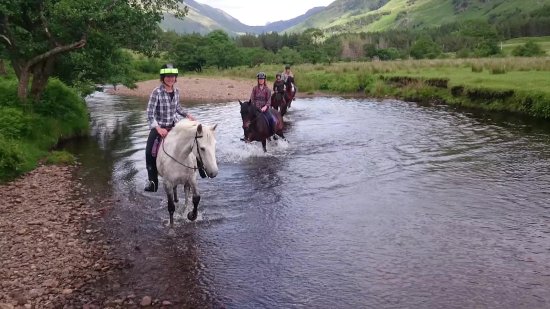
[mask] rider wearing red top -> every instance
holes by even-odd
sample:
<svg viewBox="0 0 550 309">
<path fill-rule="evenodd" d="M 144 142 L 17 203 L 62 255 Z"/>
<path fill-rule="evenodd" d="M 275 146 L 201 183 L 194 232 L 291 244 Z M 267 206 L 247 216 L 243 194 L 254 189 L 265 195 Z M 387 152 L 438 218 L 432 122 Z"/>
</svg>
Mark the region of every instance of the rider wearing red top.
<svg viewBox="0 0 550 309">
<path fill-rule="evenodd" d="M 270 100 L 271 96 L 271 90 L 267 87 L 265 83 L 266 79 L 266 74 L 263 72 L 259 72 L 257 75 L 257 85 L 253 87 L 253 89 L 250 97 L 250 101 L 259 109 L 263 112 L 267 111 L 271 104 Z"/>
</svg>

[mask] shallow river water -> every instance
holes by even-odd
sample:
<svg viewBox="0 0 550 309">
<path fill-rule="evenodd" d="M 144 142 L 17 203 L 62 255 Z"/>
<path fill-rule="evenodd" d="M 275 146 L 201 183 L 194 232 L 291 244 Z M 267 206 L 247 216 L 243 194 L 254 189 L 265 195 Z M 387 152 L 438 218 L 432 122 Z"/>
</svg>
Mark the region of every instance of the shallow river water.
<svg viewBox="0 0 550 309">
<path fill-rule="evenodd" d="M 162 192 L 146 193 L 142 191 L 146 178 L 144 149 L 148 131 L 144 112 L 146 100 L 97 93 L 88 99 L 93 128 L 90 137 L 69 143 L 65 147 L 76 154 L 82 163 L 82 178 L 92 190 L 113 195 L 119 202 L 109 215 L 109 233 L 117 239 L 116 252 L 125 257 L 130 265 L 121 275 L 113 294 L 136 293 L 170 300 L 181 307 L 272 308 L 536 308 L 550 307 L 550 126 L 544 123 L 534 124 L 521 120 L 459 112 L 443 106 L 433 107 L 398 101 L 328 98 L 297 99 L 285 117 L 287 141 L 270 141 L 264 154 L 259 143 L 245 144 L 238 140 L 242 133 L 238 103 L 195 104 L 188 109 L 204 124 L 217 124 L 217 154 L 219 173 L 215 179 L 199 179 L 201 198 L 198 221 L 191 223 L 179 212 L 173 232 L 167 226 L 166 198 Z"/>
</svg>

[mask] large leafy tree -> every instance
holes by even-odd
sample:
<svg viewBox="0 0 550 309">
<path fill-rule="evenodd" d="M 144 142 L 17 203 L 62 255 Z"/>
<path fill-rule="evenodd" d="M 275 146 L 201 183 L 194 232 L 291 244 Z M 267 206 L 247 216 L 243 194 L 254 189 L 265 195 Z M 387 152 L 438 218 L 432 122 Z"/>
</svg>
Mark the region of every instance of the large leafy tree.
<svg viewBox="0 0 550 309">
<path fill-rule="evenodd" d="M 45 88 L 48 78 L 56 73 L 56 62 L 63 60 L 67 63 L 69 56 L 76 51 L 83 53 L 79 58 L 94 61 L 103 58 L 118 58 L 112 56 L 119 47 L 127 47 L 139 52 L 149 53 L 153 50 L 158 22 L 161 20 L 163 12 L 170 12 L 179 17 L 184 17 L 188 10 L 176 0 L 3 0 L 0 4 L 0 40 L 19 80 L 18 95 L 23 101 L 30 96 L 35 99 L 39 98 Z M 99 82 L 105 78 L 105 67 L 93 63 L 85 65 L 87 70 L 84 75 Z"/>
</svg>

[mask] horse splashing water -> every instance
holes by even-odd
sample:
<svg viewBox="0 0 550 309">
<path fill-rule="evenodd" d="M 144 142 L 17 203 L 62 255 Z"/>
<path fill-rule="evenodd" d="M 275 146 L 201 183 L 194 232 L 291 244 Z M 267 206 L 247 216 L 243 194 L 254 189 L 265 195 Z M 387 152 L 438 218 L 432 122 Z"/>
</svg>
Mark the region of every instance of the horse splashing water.
<svg viewBox="0 0 550 309">
<path fill-rule="evenodd" d="M 190 197 L 192 196 L 193 209 L 187 216 L 189 220 L 194 221 L 197 217 L 197 209 L 200 199 L 200 195 L 197 183 L 197 172 L 199 172 L 203 178 L 207 176 L 211 178 L 217 177 L 218 169 L 215 153 L 215 147 L 216 143 L 215 134 L 216 125 L 212 126 L 203 125 L 195 121 L 182 120 L 178 123 L 163 140 L 157 155 L 157 167 L 159 174 L 163 179 L 164 188 L 166 192 L 168 203 L 168 210 L 170 217 L 170 225 L 173 226 L 173 216 L 175 209 L 175 205 L 178 201 L 177 192 L 177 186 L 183 183 L 185 196 L 184 211 L 189 205 Z"/>
<path fill-rule="evenodd" d="M 243 123 L 243 127 L 245 131 L 245 138 L 249 141 L 261 141 L 264 152 L 267 152 L 266 145 L 266 140 L 275 134 L 285 139 L 283 132 L 283 120 L 281 114 L 276 110 L 269 108 L 267 112 L 263 113 L 253 104 L 249 101 L 241 102 L 239 99 L 240 107 L 240 111 Z M 273 128 L 270 124 L 267 113 L 271 113 L 274 117 L 276 121 Z"/>
<path fill-rule="evenodd" d="M 281 117 L 282 117 L 286 114 L 288 106 L 285 93 L 273 93 L 271 97 L 271 105 L 274 109 L 278 111 L 280 108 Z"/>
<path fill-rule="evenodd" d="M 285 82 L 285 99 L 287 103 L 287 108 L 291 108 L 291 104 L 295 97 L 296 93 L 296 87 L 294 83 L 294 79 L 292 76 L 288 76 Z"/>
</svg>

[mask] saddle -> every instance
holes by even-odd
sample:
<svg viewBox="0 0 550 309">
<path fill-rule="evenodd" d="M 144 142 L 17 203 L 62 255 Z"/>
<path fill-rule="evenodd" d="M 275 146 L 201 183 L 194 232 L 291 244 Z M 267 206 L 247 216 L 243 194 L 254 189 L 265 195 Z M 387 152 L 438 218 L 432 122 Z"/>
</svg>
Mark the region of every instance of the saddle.
<svg viewBox="0 0 550 309">
<path fill-rule="evenodd" d="M 153 146 L 151 152 L 152 157 L 156 158 L 158 153 L 158 151 L 162 143 L 162 138 L 159 134 L 155 140 L 153 144 Z M 170 132 L 173 127 L 163 127 L 169 132 Z"/>
<path fill-rule="evenodd" d="M 271 114 L 271 109 L 269 109 L 265 112 L 261 114 L 265 117 L 265 118 L 269 126 L 271 133 L 274 134 L 278 126 L 279 125 L 278 120 L 272 112 Z"/>
</svg>

